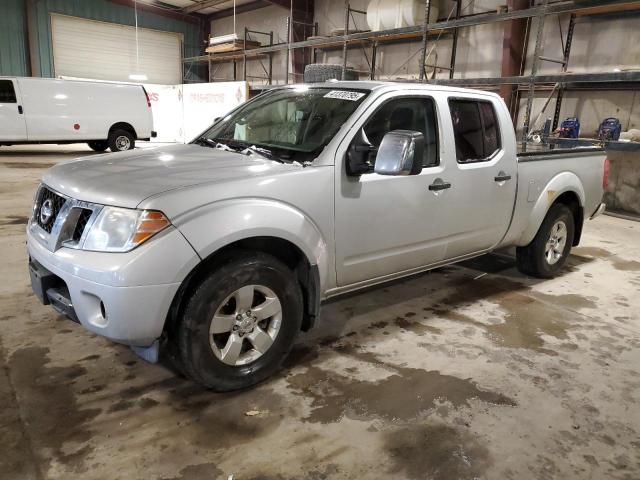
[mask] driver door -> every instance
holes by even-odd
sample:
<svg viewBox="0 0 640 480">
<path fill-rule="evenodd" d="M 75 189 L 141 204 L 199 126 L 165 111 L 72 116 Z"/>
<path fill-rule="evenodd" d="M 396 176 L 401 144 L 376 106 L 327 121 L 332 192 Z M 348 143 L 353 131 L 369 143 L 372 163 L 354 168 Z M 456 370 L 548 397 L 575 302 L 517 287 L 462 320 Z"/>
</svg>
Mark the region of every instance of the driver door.
<svg viewBox="0 0 640 480">
<path fill-rule="evenodd" d="M 27 141 L 27 133 L 25 117 L 22 106 L 20 103 L 20 93 L 18 87 L 17 81 L 3 78 L 0 82 L 0 140 L 9 142 Z"/>
<path fill-rule="evenodd" d="M 438 112 L 435 100 L 427 95 L 412 94 L 408 96 L 402 92 L 395 92 L 379 98 L 356 124 L 352 135 L 345 138 L 338 150 L 336 161 L 335 236 L 337 285 L 342 287 L 389 276 L 439 262 L 444 258 L 447 242 L 447 224 L 442 204 L 448 201 L 449 189 L 430 190 L 429 185 L 441 182 L 445 167 L 440 161 L 441 139 L 438 129 Z M 374 148 L 378 147 L 385 134 L 394 130 L 410 130 L 422 132 L 425 138 L 425 150 L 422 173 L 409 176 L 387 176 L 370 173 L 355 176 L 347 174 L 346 155 L 351 144 L 364 139 Z M 371 152 L 370 163 L 375 164 L 375 152 Z"/>
</svg>

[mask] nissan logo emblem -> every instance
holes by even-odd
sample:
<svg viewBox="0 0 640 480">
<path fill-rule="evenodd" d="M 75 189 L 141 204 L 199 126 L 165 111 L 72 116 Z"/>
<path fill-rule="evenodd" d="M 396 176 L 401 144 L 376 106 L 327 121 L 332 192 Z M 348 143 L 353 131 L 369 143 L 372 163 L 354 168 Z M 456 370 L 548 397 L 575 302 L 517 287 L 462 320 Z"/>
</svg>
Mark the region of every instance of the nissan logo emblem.
<svg viewBox="0 0 640 480">
<path fill-rule="evenodd" d="M 45 225 L 50 221 L 53 215 L 53 203 L 51 199 L 46 199 L 43 203 L 40 209 L 39 217 L 42 224 Z"/>
</svg>

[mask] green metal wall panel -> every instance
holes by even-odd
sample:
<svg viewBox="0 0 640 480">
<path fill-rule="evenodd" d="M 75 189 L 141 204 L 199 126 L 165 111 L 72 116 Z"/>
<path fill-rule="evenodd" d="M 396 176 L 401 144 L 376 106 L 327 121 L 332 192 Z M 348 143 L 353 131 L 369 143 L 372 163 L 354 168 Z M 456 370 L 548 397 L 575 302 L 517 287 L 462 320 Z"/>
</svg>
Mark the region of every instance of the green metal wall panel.
<svg viewBox="0 0 640 480">
<path fill-rule="evenodd" d="M 135 26 L 134 11 L 132 7 L 107 0 L 0 0 L 0 75 L 30 75 L 28 42 L 26 25 L 27 21 L 26 1 L 31 8 L 30 23 L 31 35 L 36 46 L 31 53 L 33 57 L 31 61 L 34 68 L 33 76 L 53 77 L 54 73 L 50 15 L 54 13 L 131 26 Z M 203 54 L 201 25 L 153 13 L 139 7 L 138 12 L 138 27 L 181 33 L 183 37 L 183 56 L 188 57 Z M 192 81 L 197 80 L 200 72 L 192 71 L 190 75 Z"/>
<path fill-rule="evenodd" d="M 40 0 L 35 2 L 35 15 L 37 19 L 38 41 L 40 76 L 54 76 L 51 30 L 50 14 L 55 13 L 132 26 L 135 25 L 134 12 L 133 8 L 105 0 Z M 190 56 L 201 51 L 201 33 L 199 25 L 170 18 L 138 9 L 138 23 L 139 27 L 175 32 L 183 34 L 184 56 Z"/>
<path fill-rule="evenodd" d="M 29 75 L 28 54 L 28 45 L 26 31 L 26 19 L 25 0 L 0 0 L 0 75 L 17 76 L 25 76 Z"/>
</svg>

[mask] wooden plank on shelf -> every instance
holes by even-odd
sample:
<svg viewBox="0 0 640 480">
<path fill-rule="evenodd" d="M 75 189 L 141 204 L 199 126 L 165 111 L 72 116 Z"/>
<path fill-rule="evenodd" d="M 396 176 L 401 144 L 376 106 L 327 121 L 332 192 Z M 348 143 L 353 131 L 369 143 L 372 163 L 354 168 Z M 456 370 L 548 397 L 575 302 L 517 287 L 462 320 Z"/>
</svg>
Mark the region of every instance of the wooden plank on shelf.
<svg viewBox="0 0 640 480">
<path fill-rule="evenodd" d="M 379 44 L 391 43 L 406 40 L 415 40 L 417 41 L 422 39 L 423 34 L 420 30 L 419 32 L 407 32 L 397 33 L 375 37 L 370 39 L 366 38 L 352 39 L 347 41 L 347 43 L 350 47 L 355 46 L 370 45 L 372 41 L 376 41 Z M 342 48 L 344 41 L 337 40 L 332 42 L 330 37 L 324 39 L 325 41 L 321 45 L 313 47 L 320 50 L 325 49 L 329 50 L 337 48 Z M 438 29 L 429 30 L 428 34 L 429 38 L 436 37 L 444 33 L 451 33 L 444 30 Z"/>
<path fill-rule="evenodd" d="M 635 11 L 640 10 L 640 2 L 636 1 L 631 2 L 617 3 L 586 6 L 583 8 L 579 8 L 575 11 L 576 16 L 582 16 L 603 14 L 630 11 Z"/>
<path fill-rule="evenodd" d="M 206 48 L 206 53 L 225 53 L 237 51 L 245 49 L 245 42 L 242 40 L 235 40 L 235 41 L 212 45 Z M 260 47 L 261 45 L 259 42 L 247 40 L 246 43 L 246 49 L 251 49 Z"/>
<path fill-rule="evenodd" d="M 378 43 L 391 42 L 398 40 L 409 39 L 422 39 L 423 33 L 422 31 L 418 32 L 406 32 L 387 35 L 381 36 L 376 39 Z M 446 32 L 441 29 L 433 29 L 428 31 L 428 36 L 431 37 L 440 35 Z"/>
<path fill-rule="evenodd" d="M 212 62 L 227 62 L 235 60 L 241 60 L 246 57 L 247 59 L 268 58 L 269 54 L 267 53 L 252 53 L 249 49 L 245 52 L 241 50 L 236 53 L 232 52 L 228 53 L 214 54 L 209 55 L 209 57 Z"/>
</svg>

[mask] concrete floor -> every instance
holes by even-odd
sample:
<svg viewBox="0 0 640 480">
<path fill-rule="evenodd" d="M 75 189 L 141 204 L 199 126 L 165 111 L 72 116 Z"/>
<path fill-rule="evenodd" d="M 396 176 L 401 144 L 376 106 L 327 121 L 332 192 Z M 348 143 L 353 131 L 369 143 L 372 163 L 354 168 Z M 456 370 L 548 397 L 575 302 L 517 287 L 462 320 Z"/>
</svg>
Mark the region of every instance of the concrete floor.
<svg viewBox="0 0 640 480">
<path fill-rule="evenodd" d="M 252 479 L 332 478 L 375 479 L 539 478 L 640 479 L 640 261 L 640 224 L 604 216 L 586 225 L 582 246 L 575 249 L 566 272 L 552 282 L 527 279 L 514 270 L 512 258 L 493 255 L 344 298 L 326 306 L 318 329 L 302 337 L 280 375 L 255 388 L 233 394 L 211 394 L 159 365 L 147 365 L 128 350 L 87 332 L 38 303 L 29 290 L 23 233 L 35 186 L 45 167 L 88 151 L 75 147 L 1 148 L 0 153 L 0 257 L 3 280 L 0 284 L 0 473 L 1 478 L 164 479 Z"/>
</svg>

